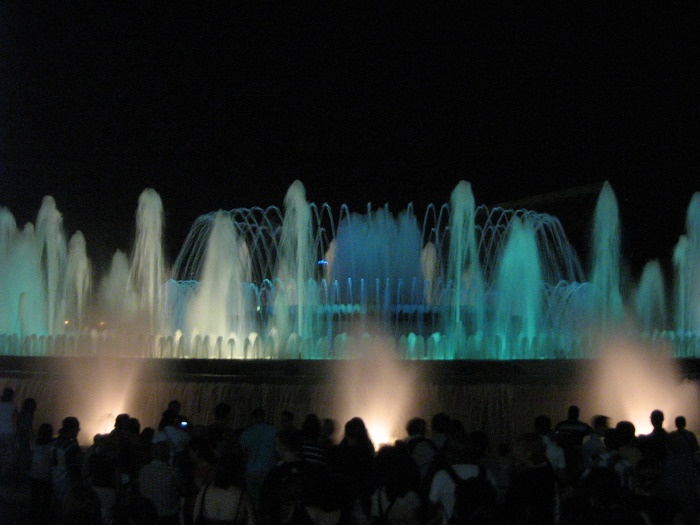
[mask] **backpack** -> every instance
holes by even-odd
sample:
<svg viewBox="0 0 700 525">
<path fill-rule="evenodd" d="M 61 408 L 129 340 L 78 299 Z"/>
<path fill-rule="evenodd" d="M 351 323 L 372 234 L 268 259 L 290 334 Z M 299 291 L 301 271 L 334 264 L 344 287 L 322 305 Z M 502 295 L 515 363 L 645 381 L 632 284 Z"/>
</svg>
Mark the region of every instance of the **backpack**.
<svg viewBox="0 0 700 525">
<path fill-rule="evenodd" d="M 458 476 L 452 467 L 448 465 L 446 470 L 455 483 L 455 503 L 452 515 L 449 520 L 450 525 L 461 525 L 472 523 L 488 522 L 494 516 L 495 512 L 497 494 L 494 485 L 487 479 L 485 469 L 479 464 L 477 476 L 464 479 Z"/>
</svg>

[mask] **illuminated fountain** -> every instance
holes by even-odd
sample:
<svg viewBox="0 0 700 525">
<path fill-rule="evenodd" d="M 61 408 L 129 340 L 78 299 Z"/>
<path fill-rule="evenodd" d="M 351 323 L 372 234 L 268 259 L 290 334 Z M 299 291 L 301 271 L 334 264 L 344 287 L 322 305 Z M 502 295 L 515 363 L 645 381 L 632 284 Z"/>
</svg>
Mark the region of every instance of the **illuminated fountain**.
<svg viewBox="0 0 700 525">
<path fill-rule="evenodd" d="M 695 357 L 700 350 L 700 193 L 694 196 L 689 207 L 687 229 L 674 251 L 675 281 L 673 299 L 667 300 L 660 263 L 649 262 L 634 293 L 624 298 L 620 286 L 620 225 L 616 198 L 610 185 L 604 183 L 594 214 L 590 270 L 586 273 L 556 217 L 531 211 L 477 208 L 470 184 L 461 181 L 453 191 L 449 205 L 429 206 L 421 218 L 410 205 L 395 217 L 387 207 L 354 214 L 344 205 L 336 216 L 328 205 L 308 204 L 303 184 L 295 182 L 289 189 L 282 209 L 275 207 L 212 212 L 196 219 L 171 269 L 162 256 L 163 205 L 154 190 L 145 190 L 138 202 L 135 243 L 130 257 L 117 251 L 108 272 L 99 278 L 93 275 L 81 232 L 67 238 L 54 199 L 46 196 L 34 224 L 18 228 L 9 210 L 0 210 L 0 355 L 81 355 L 196 358 L 291 358 L 332 359 L 352 357 L 354 341 L 373 337 L 373 327 L 393 338 L 401 357 L 409 359 L 525 359 L 593 357 L 598 335 L 621 330 L 672 345 L 677 356 Z M 674 315 L 667 314 L 667 304 L 673 304 Z"/>
<path fill-rule="evenodd" d="M 686 225 L 686 235 L 681 237 L 674 252 L 674 262 L 676 266 L 676 325 L 679 332 L 686 335 L 694 334 L 696 337 L 700 330 L 700 193 L 695 193 L 689 206 Z"/>
</svg>

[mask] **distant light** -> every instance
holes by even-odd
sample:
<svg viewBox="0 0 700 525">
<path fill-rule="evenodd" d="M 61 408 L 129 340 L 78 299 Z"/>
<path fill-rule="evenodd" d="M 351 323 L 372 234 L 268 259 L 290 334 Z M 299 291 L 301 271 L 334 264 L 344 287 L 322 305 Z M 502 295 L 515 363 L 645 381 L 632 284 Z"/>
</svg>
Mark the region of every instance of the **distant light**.
<svg viewBox="0 0 700 525">
<path fill-rule="evenodd" d="M 261 311 L 261 306 L 259 305 L 257 306 L 256 307 L 256 311 L 259 312 Z"/>
<path fill-rule="evenodd" d="M 70 321 L 69 320 L 65 320 L 64 323 L 64 325 L 69 325 L 70 323 Z"/>
<path fill-rule="evenodd" d="M 105 321 L 100 321 L 99 324 L 99 326 L 105 326 L 106 322 L 105 324 Z"/>
<path fill-rule="evenodd" d="M 329 261 L 322 259 L 318 261 L 318 264 L 321 265 L 327 265 Z"/>
<path fill-rule="evenodd" d="M 381 422 L 371 422 L 367 424 L 367 429 L 371 439 L 377 449 L 383 445 L 392 445 L 397 439 L 391 435 L 391 432 L 388 426 Z"/>
</svg>

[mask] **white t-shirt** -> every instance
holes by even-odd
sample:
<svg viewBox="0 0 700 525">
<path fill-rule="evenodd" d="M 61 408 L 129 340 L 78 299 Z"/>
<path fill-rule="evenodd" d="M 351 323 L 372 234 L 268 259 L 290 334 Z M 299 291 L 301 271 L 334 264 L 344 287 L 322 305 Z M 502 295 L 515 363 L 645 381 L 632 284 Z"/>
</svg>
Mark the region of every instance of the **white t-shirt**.
<svg viewBox="0 0 700 525">
<path fill-rule="evenodd" d="M 552 468 L 556 471 L 565 469 L 566 467 L 565 455 L 563 449 L 546 436 L 543 436 L 543 440 L 546 446 L 545 454 Z"/>
</svg>

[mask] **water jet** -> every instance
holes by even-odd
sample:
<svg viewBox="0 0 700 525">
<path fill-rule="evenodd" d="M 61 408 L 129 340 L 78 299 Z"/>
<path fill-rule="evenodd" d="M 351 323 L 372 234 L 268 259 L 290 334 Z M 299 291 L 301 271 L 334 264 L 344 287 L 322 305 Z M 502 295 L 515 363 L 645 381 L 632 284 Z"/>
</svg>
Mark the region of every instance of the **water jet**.
<svg viewBox="0 0 700 525">
<path fill-rule="evenodd" d="M 644 273 L 635 297 L 623 298 L 620 286 L 620 224 L 615 194 L 608 183 L 603 185 L 593 218 L 592 259 L 588 276 L 557 218 L 528 210 L 506 210 L 476 205 L 470 184 L 462 182 L 455 188 L 449 205 L 429 206 L 421 219 L 410 205 L 396 216 L 386 207 L 357 214 L 343 207 L 336 217 L 330 207 L 306 202 L 304 186 L 298 181 L 290 187 L 284 206 L 211 212 L 197 219 L 171 268 L 163 257 L 163 206 L 157 193 L 146 189 L 138 202 L 135 243 L 130 259 L 117 251 L 107 274 L 94 275 L 86 253 L 86 241 L 78 231 L 68 240 L 54 199 L 46 197 L 34 225 L 18 228 L 9 210 L 2 209 L 0 253 L 0 355 L 110 355 L 114 338 L 131 338 L 131 354 L 145 357 L 334 359 L 342 356 L 342 337 L 349 325 L 377 324 L 394 339 L 413 341 L 404 359 L 526 359 L 591 357 L 590 327 L 617 330 L 627 312 L 638 317 L 640 335 L 669 342 L 678 356 L 696 356 L 699 306 L 697 271 L 700 197 L 696 194 L 689 207 L 687 229 L 676 248 L 672 325 L 655 314 L 664 308 L 663 278 L 657 265 Z"/>
<path fill-rule="evenodd" d="M 620 220 L 615 195 L 610 185 L 604 184 L 592 220 L 592 259 L 587 272 L 557 218 L 543 213 L 477 206 L 469 183 L 459 182 L 448 204 L 428 206 L 421 216 L 409 205 L 395 216 L 387 206 L 358 213 L 307 202 L 303 185 L 297 181 L 289 190 L 284 207 L 244 208 L 206 213 L 195 221 L 172 266 L 163 257 L 163 205 L 156 191 L 146 189 L 138 201 L 135 242 L 130 256 L 117 251 L 106 274 L 97 276 L 86 254 L 87 241 L 78 231 L 68 238 L 54 198 L 45 198 L 34 224 L 18 227 L 9 209 L 0 208 L 0 353 L 6 382 L 45 376 L 53 361 L 88 364 L 91 359 L 112 359 L 117 370 L 141 363 L 155 374 L 142 380 L 165 397 L 177 397 L 182 380 L 211 385 L 230 380 L 240 386 L 301 381 L 300 397 L 330 407 L 331 363 L 351 367 L 357 346 L 373 349 L 389 345 L 399 361 L 420 371 L 423 362 L 432 377 L 453 389 L 449 395 L 427 386 L 422 406 L 438 409 L 451 406 L 458 411 L 473 391 L 459 390 L 499 384 L 502 390 L 488 394 L 509 407 L 521 383 L 548 382 L 560 399 L 571 399 L 561 391 L 577 381 L 579 363 L 597 357 L 601 334 L 621 333 L 648 346 L 667 348 L 671 356 L 693 361 L 700 352 L 698 279 L 700 192 L 691 199 L 686 227 L 673 255 L 675 274 L 667 279 L 658 263 L 650 262 L 628 298 L 620 285 Z M 476 405 L 469 416 L 484 426 L 505 424 L 490 422 Z M 210 398 L 197 400 L 197 411 L 206 412 Z M 33 378 L 21 388 L 40 388 Z M 285 404 L 279 393 L 265 397 Z M 666 293 L 665 282 L 674 282 L 673 293 Z M 511 434 L 514 427 L 507 424 L 499 430 Z M 286 401 L 304 407 L 304 401 Z M 301 369 L 299 378 L 289 371 Z"/>
</svg>

